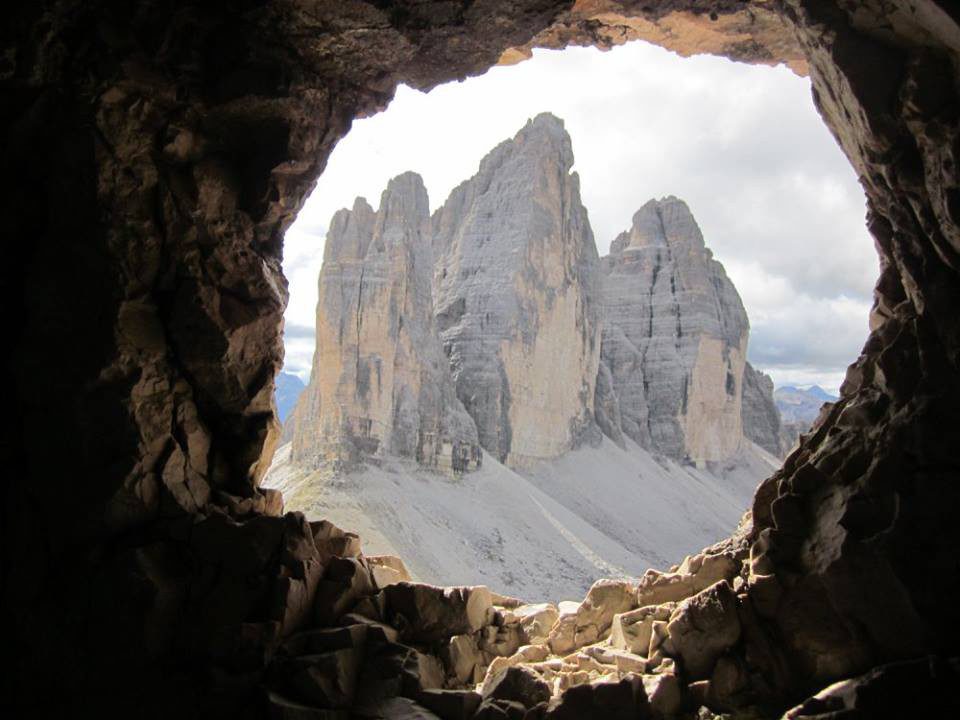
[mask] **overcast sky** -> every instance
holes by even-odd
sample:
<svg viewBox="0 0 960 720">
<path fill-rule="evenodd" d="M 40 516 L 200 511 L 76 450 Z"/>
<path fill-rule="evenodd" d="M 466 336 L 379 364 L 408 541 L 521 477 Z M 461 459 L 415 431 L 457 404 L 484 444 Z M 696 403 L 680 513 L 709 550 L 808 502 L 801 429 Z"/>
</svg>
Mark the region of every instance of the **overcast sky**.
<svg viewBox="0 0 960 720">
<path fill-rule="evenodd" d="M 717 259 L 723 263 L 743 298 L 751 323 L 749 359 L 781 385 L 818 383 L 834 393 L 866 338 L 872 287 L 878 272 L 877 256 L 865 227 L 865 201 L 853 171 L 813 107 L 808 80 L 784 68 L 753 67 L 706 56 L 686 59 L 637 41 L 605 53 L 592 48 L 536 52 L 533 59 L 515 66 L 494 68 L 481 77 L 441 86 L 426 94 L 401 86 L 387 112 L 357 122 L 335 149 L 325 172 L 286 237 L 284 268 L 290 283 L 290 303 L 286 315 L 286 370 L 307 379 L 312 358 L 316 286 L 327 224 L 335 211 L 363 195 L 376 207 L 389 178 L 411 169 L 423 176 L 434 210 L 443 203 L 453 186 L 475 174 L 481 157 L 539 112 L 550 111 L 564 120 L 572 141 L 582 194 L 601 256 L 644 201 L 673 194 L 687 201 Z"/>
</svg>

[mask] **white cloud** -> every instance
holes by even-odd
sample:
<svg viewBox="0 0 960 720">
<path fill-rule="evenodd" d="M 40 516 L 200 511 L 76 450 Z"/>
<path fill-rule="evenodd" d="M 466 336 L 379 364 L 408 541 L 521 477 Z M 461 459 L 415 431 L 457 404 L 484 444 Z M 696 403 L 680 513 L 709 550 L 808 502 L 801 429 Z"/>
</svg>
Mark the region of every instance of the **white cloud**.
<svg viewBox="0 0 960 720">
<path fill-rule="evenodd" d="M 864 199 L 853 172 L 812 105 L 809 82 L 784 68 L 751 67 L 708 56 L 684 59 L 648 44 L 632 43 L 605 53 L 589 48 L 536 52 L 533 59 L 515 66 L 493 68 L 483 76 L 441 86 L 426 94 L 401 86 L 387 112 L 357 122 L 332 153 L 328 167 L 286 238 L 284 267 L 290 281 L 291 299 L 286 320 L 297 327 L 313 325 L 324 229 L 333 213 L 362 194 L 375 206 L 389 178 L 410 169 L 422 174 L 435 209 L 455 185 L 472 175 L 484 154 L 542 110 L 563 118 L 572 138 L 583 196 L 601 255 L 646 199 L 672 194 L 687 200 L 717 258 L 725 264 L 743 296 L 752 324 L 751 360 L 780 379 L 791 361 L 799 377 L 837 378 L 857 354 L 866 336 L 866 314 L 877 269 L 876 255 L 864 223 Z M 311 361 L 312 347 L 301 335 L 287 340 L 287 367 L 304 375 Z"/>
</svg>

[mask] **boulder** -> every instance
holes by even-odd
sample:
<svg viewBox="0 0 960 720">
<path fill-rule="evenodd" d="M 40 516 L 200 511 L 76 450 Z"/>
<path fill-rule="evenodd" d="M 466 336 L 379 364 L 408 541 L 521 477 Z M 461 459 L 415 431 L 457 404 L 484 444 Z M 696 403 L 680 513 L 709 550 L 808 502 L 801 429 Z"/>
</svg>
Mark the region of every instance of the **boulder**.
<svg viewBox="0 0 960 720">
<path fill-rule="evenodd" d="M 559 617 L 559 611 L 555 605 L 548 603 L 523 605 L 511 610 L 512 615 L 518 619 L 526 635 L 527 643 L 536 644 L 546 641 L 551 629 Z"/>
<path fill-rule="evenodd" d="M 707 697 L 707 706 L 716 711 L 729 711 L 748 704 L 750 699 L 748 695 L 750 680 L 747 667 L 739 657 L 728 653 L 717 660 L 710 678 L 709 691 Z"/>
<path fill-rule="evenodd" d="M 362 559 L 333 557 L 328 561 L 322 580 L 318 583 L 314 608 L 315 619 L 319 625 L 330 625 L 354 606 L 359 599 L 374 592 L 373 580 L 367 567 Z"/>
<path fill-rule="evenodd" d="M 647 671 L 647 659 L 643 656 L 617 648 L 598 645 L 586 648 L 584 652 L 598 662 L 610 666 L 614 666 L 620 673 L 633 673 L 642 674 Z"/>
<path fill-rule="evenodd" d="M 493 656 L 511 656 L 523 645 L 524 634 L 519 624 L 508 624 L 503 626 L 489 625 L 484 627 L 480 634 L 480 648 L 483 652 Z"/>
<path fill-rule="evenodd" d="M 667 653 L 679 657 L 688 676 L 696 681 L 709 678 L 717 659 L 740 639 L 741 628 L 737 608 L 737 599 L 727 581 L 720 581 L 679 605 L 666 628 L 667 641 L 672 646 Z"/>
<path fill-rule="evenodd" d="M 402 644 L 389 642 L 373 630 L 369 630 L 356 690 L 357 710 L 374 709 L 380 700 L 397 696 L 402 696 L 415 699 L 422 691 L 444 688 L 446 678 L 443 667 L 437 658 Z"/>
<path fill-rule="evenodd" d="M 474 717 L 474 720 L 525 720 L 528 710 L 523 704 L 515 701 L 497 700 L 488 699 L 483 701 Z"/>
<path fill-rule="evenodd" d="M 683 693 L 680 681 L 674 673 L 662 673 L 653 675 L 643 675 L 642 680 L 653 718 L 672 718 L 680 712 L 683 702 Z"/>
<path fill-rule="evenodd" d="M 547 641 L 553 653 L 559 655 L 564 655 L 576 649 L 593 643 L 605 636 L 609 630 L 615 615 L 636 607 L 636 587 L 630 581 L 605 579 L 594 582 L 582 604 L 565 601 L 559 603 L 559 617 L 551 629 Z"/>
<path fill-rule="evenodd" d="M 654 570 L 648 570 L 638 583 L 637 596 L 637 605 L 641 607 L 649 605 L 658 605 L 670 602 L 678 602 L 692 596 L 720 580 L 732 580 L 739 571 L 740 563 L 734 558 L 726 554 L 701 554 L 686 557 L 676 572 L 665 573 Z"/>
<path fill-rule="evenodd" d="M 538 663 L 544 661 L 550 655 L 547 647 L 540 645 L 529 645 L 519 648 L 517 652 L 508 657 L 495 657 L 488 666 L 482 682 L 481 693 L 489 691 L 495 680 L 504 669 L 523 663 Z"/>
<path fill-rule="evenodd" d="M 356 533 L 344 531 L 327 520 L 309 522 L 316 547 L 323 562 L 333 557 L 358 557 L 361 552 L 361 539 Z"/>
<path fill-rule="evenodd" d="M 286 639 L 281 647 L 281 652 L 291 657 L 307 655 L 358 647 L 362 647 L 366 641 L 368 626 L 361 624 L 353 624 L 338 628 L 313 629 L 300 632 Z"/>
<path fill-rule="evenodd" d="M 578 609 L 576 615 L 576 634 L 584 633 L 590 626 L 596 628 L 597 637 L 602 637 L 610 627 L 614 616 L 637 607 L 637 588 L 635 584 L 626 580 L 603 579 L 595 582 L 589 590 L 585 599 Z"/>
<path fill-rule="evenodd" d="M 444 588 L 428 585 L 402 582 L 386 587 L 382 592 L 385 620 L 399 631 L 402 639 L 424 643 L 432 643 L 457 635 L 473 633 L 488 625 L 493 613 L 490 592 L 485 586 Z"/>
<path fill-rule="evenodd" d="M 478 682 L 476 675 L 481 672 L 480 668 L 483 663 L 483 655 L 479 648 L 477 638 L 472 635 L 456 635 L 451 637 L 446 649 L 445 656 L 448 674 L 452 676 L 459 685 Z"/>
<path fill-rule="evenodd" d="M 550 699 L 551 693 L 550 688 L 546 682 L 534 671 L 522 666 L 515 665 L 506 668 L 497 673 L 489 684 L 485 683 L 482 693 L 484 699 L 503 700 L 517 702 L 528 708 Z"/>
<path fill-rule="evenodd" d="M 576 618 L 574 614 L 569 614 L 565 615 L 561 614 L 560 618 L 556 622 L 550 632 L 548 637 L 547 642 L 552 653 L 556 655 L 565 655 L 575 649 Z"/>
<path fill-rule="evenodd" d="M 609 641 L 612 646 L 619 649 L 646 656 L 649 651 L 653 621 L 667 621 L 675 607 L 675 603 L 668 603 L 663 605 L 642 607 L 625 613 L 619 613 L 613 617 Z"/>
<path fill-rule="evenodd" d="M 287 635 L 299 628 L 308 620 L 312 612 L 319 580 L 324 572 L 323 562 L 314 544 L 310 527 L 302 513 L 294 512 L 277 519 L 283 526 L 282 547 L 280 554 L 280 572 L 274 583 L 268 614 L 270 619 L 280 622 L 282 635 Z"/>
<path fill-rule="evenodd" d="M 399 641 L 399 634 L 396 629 L 368 617 L 354 612 L 350 612 L 341 617 L 339 621 L 341 625 L 346 626 L 362 625 L 369 629 L 380 633 L 384 641 L 395 642 Z"/>
<path fill-rule="evenodd" d="M 399 582 L 410 582 L 412 579 L 402 559 L 391 555 L 369 556 L 365 556 L 374 584 L 377 590 L 381 590 L 389 585 L 395 584 Z"/>
<path fill-rule="evenodd" d="M 349 647 L 319 654 L 302 656 L 290 659 L 282 665 L 284 677 L 283 685 L 294 697 L 319 707 L 334 708 L 349 708 L 353 702 L 361 656 L 357 648 Z"/>
<path fill-rule="evenodd" d="M 566 690 L 557 702 L 546 714 L 547 720 L 582 720 L 586 718 L 596 718 L 600 720 L 645 720 L 651 717 L 650 709 L 645 692 L 643 683 L 639 676 L 632 675 L 615 682 L 600 681 L 576 685 Z"/>
<path fill-rule="evenodd" d="M 418 703 L 438 716 L 442 720 L 472 720 L 481 702 L 481 695 L 471 690 L 456 690 L 430 689 L 422 691 L 417 697 Z"/>
</svg>

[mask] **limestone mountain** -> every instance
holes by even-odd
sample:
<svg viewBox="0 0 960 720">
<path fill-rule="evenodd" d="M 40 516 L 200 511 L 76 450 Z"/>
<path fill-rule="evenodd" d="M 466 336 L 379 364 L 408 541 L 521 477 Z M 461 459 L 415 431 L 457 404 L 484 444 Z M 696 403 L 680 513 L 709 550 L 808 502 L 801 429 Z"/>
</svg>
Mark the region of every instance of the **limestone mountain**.
<svg viewBox="0 0 960 720">
<path fill-rule="evenodd" d="M 433 218 L 436 265 L 434 280 L 438 330 L 450 364 L 459 397 L 477 425 L 481 446 L 511 467 L 558 457 L 575 446 L 584 434 L 594 428 L 594 392 L 600 348 L 600 319 L 595 290 L 597 252 L 587 213 L 581 201 L 578 175 L 570 172 L 574 160 L 571 142 L 561 120 L 545 113 L 528 122 L 515 137 L 500 144 L 482 160 L 478 173 L 455 189 Z"/>
<path fill-rule="evenodd" d="M 813 385 L 808 388 L 800 388 L 792 386 L 782 386 L 773 391 L 773 397 L 782 418 L 785 422 L 803 422 L 810 424 L 816 419 L 824 403 L 838 401 L 838 397 L 827 392 L 817 385 Z"/>
<path fill-rule="evenodd" d="M 738 293 L 719 262 L 715 261 L 689 208 L 681 199 L 671 197 L 647 202 L 634 214 L 631 228 L 614 239 L 609 254 L 600 262 L 599 293 L 603 325 L 597 407 L 602 410 L 601 424 L 615 440 L 620 432 L 645 448 L 699 465 L 732 458 L 743 443 L 742 395 L 749 322 Z"/>
<path fill-rule="evenodd" d="M 784 442 L 781 434 L 782 426 L 780 413 L 774 401 L 773 391 L 774 385 L 771 378 L 747 362 L 744 369 L 742 408 L 743 430 L 746 437 L 776 457 L 781 457 L 788 448 L 784 446 Z"/>
<path fill-rule="evenodd" d="M 292 457 L 297 463 L 315 466 L 323 461 L 352 462 L 362 457 L 396 456 L 414 458 L 426 465 L 477 464 L 479 457 L 474 424 L 457 399 L 434 327 L 431 281 L 433 268 L 431 225 L 427 193 L 420 176 L 408 172 L 391 180 L 375 213 L 363 197 L 357 199 L 352 209 L 336 212 L 328 232 L 320 276 L 316 321 L 316 347 L 309 386 L 302 395 L 293 419 Z"/>
</svg>

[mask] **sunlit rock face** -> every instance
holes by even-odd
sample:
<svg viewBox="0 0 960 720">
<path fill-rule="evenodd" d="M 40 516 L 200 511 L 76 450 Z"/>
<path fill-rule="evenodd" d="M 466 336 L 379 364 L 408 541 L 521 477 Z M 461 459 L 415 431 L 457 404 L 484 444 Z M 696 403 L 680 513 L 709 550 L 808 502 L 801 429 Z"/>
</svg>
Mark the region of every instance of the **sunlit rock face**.
<svg viewBox="0 0 960 720">
<path fill-rule="evenodd" d="M 476 427 L 457 399 L 435 333 L 431 298 L 432 256 L 428 199 L 421 177 L 411 172 L 394 178 L 383 193 L 377 213 L 360 197 L 351 210 L 341 210 L 334 216 L 326 242 L 320 277 L 316 327 L 317 341 L 310 384 L 295 413 L 292 451 L 295 462 L 312 466 L 324 461 L 354 462 L 363 457 L 378 457 L 389 454 L 418 459 L 422 464 L 464 469 L 460 459 L 476 465 Z"/>
<path fill-rule="evenodd" d="M 481 445 L 504 462 L 515 466 L 557 456 L 573 447 L 593 426 L 594 387 L 599 353 L 599 321 L 593 294 L 597 254 L 586 211 L 581 202 L 578 175 L 569 173 L 574 161 L 570 139 L 560 120 L 544 113 L 528 123 L 513 139 L 503 142 L 484 158 L 476 175 L 456 188 L 433 217 L 436 264 L 434 280 L 438 331 L 452 370 L 458 395 L 477 425 Z"/>
<path fill-rule="evenodd" d="M 785 449 L 782 435 L 781 418 L 773 396 L 774 385 L 771 378 L 747 362 L 744 367 L 742 405 L 743 432 L 746 437 L 776 457 L 780 457 Z"/>
<path fill-rule="evenodd" d="M 724 460 L 736 453 L 742 442 L 741 404 L 743 375 L 749 323 L 739 295 L 719 262 L 714 260 L 689 209 L 682 200 L 670 197 L 648 202 L 634 215 L 631 229 L 617 237 L 600 266 L 600 294 L 604 324 L 601 360 L 607 366 L 618 401 L 622 431 L 641 445 L 681 460 L 685 459 L 698 464 Z"/>
</svg>

